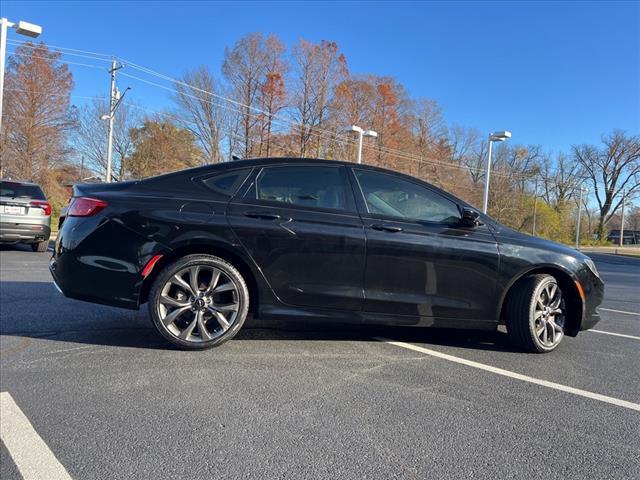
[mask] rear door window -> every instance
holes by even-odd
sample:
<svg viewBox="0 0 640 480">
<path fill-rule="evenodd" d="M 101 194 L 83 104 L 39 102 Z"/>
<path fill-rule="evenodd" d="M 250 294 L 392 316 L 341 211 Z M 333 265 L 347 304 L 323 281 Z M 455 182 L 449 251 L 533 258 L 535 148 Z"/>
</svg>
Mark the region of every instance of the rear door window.
<svg viewBox="0 0 640 480">
<path fill-rule="evenodd" d="M 245 197 L 252 197 L 257 200 L 301 207 L 337 210 L 348 210 L 348 206 L 346 186 L 340 167 L 326 166 L 280 166 L 264 168 L 257 177 L 254 188 L 250 189 Z"/>
</svg>

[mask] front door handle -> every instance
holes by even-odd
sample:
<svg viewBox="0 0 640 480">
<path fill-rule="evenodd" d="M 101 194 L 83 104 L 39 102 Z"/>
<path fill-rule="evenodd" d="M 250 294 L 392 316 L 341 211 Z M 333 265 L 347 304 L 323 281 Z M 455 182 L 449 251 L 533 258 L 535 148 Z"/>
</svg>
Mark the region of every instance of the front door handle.
<svg viewBox="0 0 640 480">
<path fill-rule="evenodd" d="M 252 211 L 244 213 L 244 216 L 251 218 L 257 219 L 270 220 L 276 220 L 281 218 L 280 215 L 274 213 L 266 212 L 259 212 Z"/>
<path fill-rule="evenodd" d="M 400 227 L 395 226 L 386 224 L 374 224 L 370 227 L 375 230 L 384 231 L 388 232 L 395 233 L 403 231 L 404 230 Z"/>
</svg>

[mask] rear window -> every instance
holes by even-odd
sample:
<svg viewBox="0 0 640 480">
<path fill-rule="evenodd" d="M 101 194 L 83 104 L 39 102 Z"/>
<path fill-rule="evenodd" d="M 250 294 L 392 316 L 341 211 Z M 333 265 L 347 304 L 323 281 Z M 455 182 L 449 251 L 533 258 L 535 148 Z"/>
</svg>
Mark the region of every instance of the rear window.
<svg viewBox="0 0 640 480">
<path fill-rule="evenodd" d="M 209 177 L 203 180 L 203 184 L 210 190 L 215 193 L 225 197 L 231 197 L 237 190 L 246 178 L 251 170 L 252 169 L 243 169 L 225 173 L 223 173 Z"/>
<path fill-rule="evenodd" d="M 30 198 L 38 200 L 47 200 L 43 192 L 39 186 L 33 185 L 10 182 L 2 181 L 4 182 L 0 182 L 0 197 L 20 198 L 18 197 L 26 198 Z"/>
</svg>

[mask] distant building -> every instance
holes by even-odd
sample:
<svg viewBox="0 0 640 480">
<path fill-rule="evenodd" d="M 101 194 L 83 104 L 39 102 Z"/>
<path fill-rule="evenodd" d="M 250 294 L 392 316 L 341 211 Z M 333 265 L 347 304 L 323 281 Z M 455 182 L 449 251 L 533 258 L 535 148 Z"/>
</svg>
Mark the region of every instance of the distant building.
<svg viewBox="0 0 640 480">
<path fill-rule="evenodd" d="M 636 245 L 640 244 L 640 230 L 629 230 L 625 229 L 623 235 L 623 245 Z M 615 229 L 610 231 L 607 237 L 607 240 L 619 246 L 620 238 L 620 229 Z"/>
</svg>

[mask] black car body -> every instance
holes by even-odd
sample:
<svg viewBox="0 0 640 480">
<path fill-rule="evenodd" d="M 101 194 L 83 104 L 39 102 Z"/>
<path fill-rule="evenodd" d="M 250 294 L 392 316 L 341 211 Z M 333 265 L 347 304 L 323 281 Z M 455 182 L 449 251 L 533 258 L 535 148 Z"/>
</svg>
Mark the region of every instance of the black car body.
<svg viewBox="0 0 640 480">
<path fill-rule="evenodd" d="M 503 307 L 513 286 L 523 278 L 537 274 L 553 275 L 565 296 L 566 312 L 564 332 L 572 337 L 600 320 L 596 308 L 602 300 L 604 287 L 590 259 L 572 248 L 511 230 L 444 191 L 411 177 L 370 166 L 334 161 L 307 159 L 258 159 L 212 165 L 142 180 L 113 184 L 75 185 L 74 199 L 103 202 L 87 216 L 67 216 L 59 232 L 50 268 L 58 288 L 70 298 L 134 309 L 147 301 L 155 277 L 171 262 L 187 255 L 202 253 L 218 256 L 233 264 L 245 279 L 250 293 L 251 310 L 256 317 L 320 318 L 329 321 L 490 329 L 505 321 Z M 414 193 L 402 198 L 385 198 L 385 183 L 398 182 L 421 195 L 431 195 L 439 202 L 432 220 L 410 218 Z M 400 204 L 405 219 L 391 206 Z"/>
</svg>

